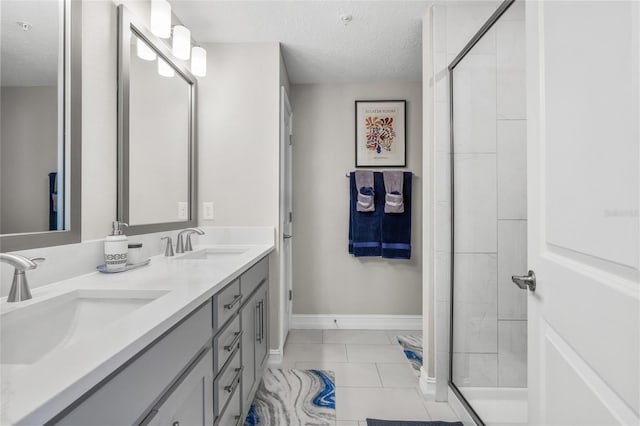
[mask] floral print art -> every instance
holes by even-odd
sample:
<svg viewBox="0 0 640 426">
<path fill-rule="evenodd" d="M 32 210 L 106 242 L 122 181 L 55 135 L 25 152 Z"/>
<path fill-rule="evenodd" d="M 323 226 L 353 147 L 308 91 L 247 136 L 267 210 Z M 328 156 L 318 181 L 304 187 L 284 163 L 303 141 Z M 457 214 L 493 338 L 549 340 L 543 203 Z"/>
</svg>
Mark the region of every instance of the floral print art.
<svg viewBox="0 0 640 426">
<path fill-rule="evenodd" d="M 384 150 L 391 151 L 391 147 L 396 136 L 396 132 L 393 126 L 394 122 L 394 117 L 381 117 L 371 116 L 365 118 L 365 123 L 366 145 L 368 150 L 373 151 L 379 154 Z"/>
</svg>

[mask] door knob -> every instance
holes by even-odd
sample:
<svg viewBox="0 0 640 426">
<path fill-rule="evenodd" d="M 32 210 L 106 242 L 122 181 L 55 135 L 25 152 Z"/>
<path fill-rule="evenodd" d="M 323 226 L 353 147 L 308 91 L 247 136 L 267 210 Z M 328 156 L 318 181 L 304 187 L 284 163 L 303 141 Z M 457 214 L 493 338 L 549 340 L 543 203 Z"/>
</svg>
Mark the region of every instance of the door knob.
<svg viewBox="0 0 640 426">
<path fill-rule="evenodd" d="M 292 238 L 292 235 L 284 234 L 283 237 L 284 239 L 288 239 Z"/>
<path fill-rule="evenodd" d="M 533 292 L 535 291 L 536 287 L 536 278 L 535 274 L 531 269 L 526 276 L 512 276 L 512 280 L 519 288 L 524 289 L 528 289 Z"/>
</svg>

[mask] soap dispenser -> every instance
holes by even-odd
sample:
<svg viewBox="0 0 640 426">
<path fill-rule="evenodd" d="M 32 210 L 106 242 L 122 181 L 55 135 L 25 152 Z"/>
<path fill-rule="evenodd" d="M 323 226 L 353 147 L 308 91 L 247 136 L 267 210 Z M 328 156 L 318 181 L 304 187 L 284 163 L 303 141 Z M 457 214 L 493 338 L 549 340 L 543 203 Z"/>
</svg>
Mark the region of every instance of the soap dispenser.
<svg viewBox="0 0 640 426">
<path fill-rule="evenodd" d="M 106 269 L 111 272 L 122 271 L 126 269 L 127 262 L 128 244 L 127 236 L 123 234 L 122 229 L 123 226 L 128 226 L 128 224 L 117 221 L 113 221 L 112 228 L 112 234 L 106 237 L 104 244 L 104 256 Z"/>
</svg>

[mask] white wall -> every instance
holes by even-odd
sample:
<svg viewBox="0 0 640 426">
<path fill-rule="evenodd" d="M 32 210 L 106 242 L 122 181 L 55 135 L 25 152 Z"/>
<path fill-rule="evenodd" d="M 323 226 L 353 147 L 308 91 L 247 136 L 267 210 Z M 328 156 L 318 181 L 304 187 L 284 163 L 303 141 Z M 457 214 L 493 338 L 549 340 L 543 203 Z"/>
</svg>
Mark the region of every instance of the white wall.
<svg viewBox="0 0 640 426">
<path fill-rule="evenodd" d="M 33 87 L 1 87 L 1 144 L 0 150 L 2 187 L 0 205 L 0 234 L 16 233 L 44 231 L 49 230 L 49 173 L 58 171 L 58 128 L 57 105 L 58 95 L 56 86 L 37 86 Z"/>
<path fill-rule="evenodd" d="M 200 214 L 201 225 L 228 226 L 274 226 L 279 236 L 279 90 L 281 79 L 279 43 L 225 44 L 204 44 L 207 50 L 208 66 L 207 76 L 199 79 L 198 141 L 198 198 L 201 202 L 214 202 L 214 220 L 204 220 Z M 279 332 L 279 239 L 276 239 L 276 252 L 270 256 L 271 348 L 280 348 L 282 339 Z"/>
<path fill-rule="evenodd" d="M 292 85 L 291 98 L 293 113 L 293 204 L 295 237 L 293 241 L 293 314 L 421 314 L 422 234 L 422 90 L 421 82 L 382 82 L 381 83 Z M 407 261 L 376 258 L 356 258 L 348 254 L 349 181 L 344 174 L 354 169 L 354 136 L 355 132 L 354 101 L 364 99 L 407 99 L 407 170 L 414 172 L 412 208 L 412 259 Z"/>
</svg>

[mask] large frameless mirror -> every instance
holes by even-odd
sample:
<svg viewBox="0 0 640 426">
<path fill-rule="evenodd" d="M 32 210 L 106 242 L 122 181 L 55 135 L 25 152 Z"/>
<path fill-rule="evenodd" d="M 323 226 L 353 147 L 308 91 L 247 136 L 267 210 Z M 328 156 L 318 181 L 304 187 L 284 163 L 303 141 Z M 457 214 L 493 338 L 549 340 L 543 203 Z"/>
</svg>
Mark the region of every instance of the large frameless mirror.
<svg viewBox="0 0 640 426">
<path fill-rule="evenodd" d="M 174 58 L 167 46 L 153 35 L 137 18 L 122 5 L 118 7 L 119 25 L 119 103 L 118 219 L 129 224 L 128 233 L 135 234 L 177 229 L 196 225 L 195 170 L 195 123 L 196 81 L 187 68 Z"/>
<path fill-rule="evenodd" d="M 0 197 L 0 248 L 1 252 L 80 242 L 81 81 L 81 2 L 41 0 L 2 0 L 0 4 L 1 27 L 0 42 Z"/>
</svg>

